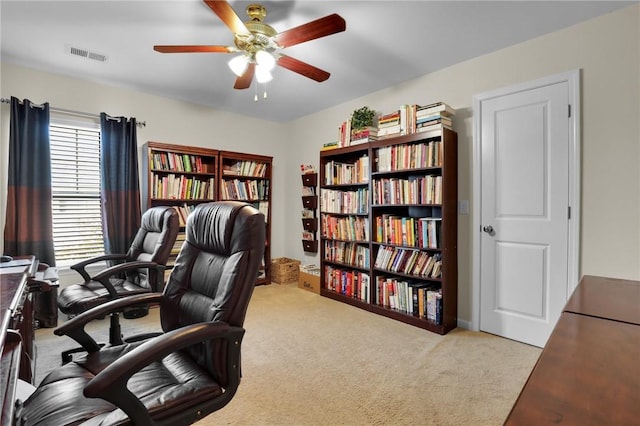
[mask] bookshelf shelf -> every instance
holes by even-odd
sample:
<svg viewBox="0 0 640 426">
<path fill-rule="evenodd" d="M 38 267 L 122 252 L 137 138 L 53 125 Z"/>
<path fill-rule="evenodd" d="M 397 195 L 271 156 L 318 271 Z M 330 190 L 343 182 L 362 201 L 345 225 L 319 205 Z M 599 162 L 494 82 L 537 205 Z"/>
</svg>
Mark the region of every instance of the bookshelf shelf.
<svg viewBox="0 0 640 426">
<path fill-rule="evenodd" d="M 271 255 L 270 251 L 271 229 L 272 168 L 273 157 L 228 151 L 219 151 L 219 188 L 218 199 L 223 200 L 238 200 L 252 204 L 265 215 L 266 236 L 267 240 L 264 257 L 256 284 L 267 284 L 271 282 Z"/>
<path fill-rule="evenodd" d="M 198 204 L 217 200 L 217 191 L 218 150 L 149 141 L 143 151 L 148 172 L 146 191 L 146 208 L 165 205 L 174 207 L 178 213 L 181 229 L 177 237 L 168 262 L 169 271 L 184 241 L 184 228 L 188 214 Z"/>
<path fill-rule="evenodd" d="M 302 242 L 303 250 L 308 253 L 317 253 L 318 249 L 318 242 L 317 238 L 318 222 L 317 210 L 318 204 L 318 196 L 316 190 L 319 175 L 315 172 L 308 172 L 304 165 L 300 169 L 304 172 L 301 176 L 303 194 L 301 198 L 303 209 L 303 216 L 302 220 L 303 228 Z"/>
<path fill-rule="evenodd" d="M 457 327 L 457 134 L 445 128 L 439 131 L 415 133 L 320 152 L 320 203 L 321 295 L 443 335 Z M 356 262 L 343 262 L 345 255 Z"/>
<path fill-rule="evenodd" d="M 270 283 L 270 245 L 271 175 L 272 157 L 157 142 L 149 141 L 144 151 L 148 174 L 146 193 L 147 208 L 162 205 L 172 206 L 178 211 L 182 228 L 177 237 L 168 265 L 172 265 L 184 241 L 184 228 L 188 214 L 199 204 L 219 200 L 240 200 L 252 204 L 264 213 L 266 218 L 267 242 L 265 249 L 265 260 L 256 284 Z"/>
</svg>

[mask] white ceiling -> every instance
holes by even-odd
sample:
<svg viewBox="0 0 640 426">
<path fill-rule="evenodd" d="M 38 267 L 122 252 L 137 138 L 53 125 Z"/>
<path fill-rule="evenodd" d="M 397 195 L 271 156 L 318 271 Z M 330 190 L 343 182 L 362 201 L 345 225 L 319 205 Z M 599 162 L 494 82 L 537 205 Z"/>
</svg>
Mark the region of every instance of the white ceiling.
<svg viewBox="0 0 640 426">
<path fill-rule="evenodd" d="M 198 0 L 166 1 L 50 1 L 0 0 L 1 60 L 51 72 L 208 106 L 219 109 L 273 121 L 286 122 L 425 74 L 583 21 L 634 3 L 607 1 L 262 1 L 268 12 L 265 22 L 282 31 L 336 12 L 346 20 L 346 31 L 288 48 L 284 53 L 332 73 L 328 81 L 318 83 L 282 68 L 274 70 L 274 80 L 267 85 L 268 99 L 263 100 L 260 85 L 259 101 L 254 103 L 255 81 L 248 90 L 233 90 L 235 77 L 226 65 L 232 55 L 216 53 L 161 54 L 152 50 L 154 44 L 194 44 L 233 45 L 232 33 L 203 2 Z M 105 63 L 66 54 L 67 46 L 78 47 L 108 56 Z M 231 0 L 231 5 L 242 20 L 246 20 L 245 7 L 252 2 Z M 2 97 L 21 96 L 17 93 L 1 93 Z"/>
</svg>

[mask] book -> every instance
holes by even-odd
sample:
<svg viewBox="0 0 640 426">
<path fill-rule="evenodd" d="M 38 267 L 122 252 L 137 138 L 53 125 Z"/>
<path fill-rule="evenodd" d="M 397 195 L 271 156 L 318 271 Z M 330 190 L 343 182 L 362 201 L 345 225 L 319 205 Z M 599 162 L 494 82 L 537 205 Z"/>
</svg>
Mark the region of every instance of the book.
<svg viewBox="0 0 640 426">
<path fill-rule="evenodd" d="M 435 113 L 439 113 L 445 116 L 451 116 L 455 115 L 456 111 L 454 109 L 444 102 L 437 102 L 427 105 L 423 106 L 419 106 L 416 111 L 416 114 L 421 114 L 430 115 Z"/>
</svg>

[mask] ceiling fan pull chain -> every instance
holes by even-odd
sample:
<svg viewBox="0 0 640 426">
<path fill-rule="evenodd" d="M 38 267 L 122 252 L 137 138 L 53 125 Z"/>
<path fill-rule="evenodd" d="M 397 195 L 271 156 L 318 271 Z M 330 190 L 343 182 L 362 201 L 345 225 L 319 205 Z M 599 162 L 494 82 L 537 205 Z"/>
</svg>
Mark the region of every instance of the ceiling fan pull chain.
<svg viewBox="0 0 640 426">
<path fill-rule="evenodd" d="M 255 85 L 254 102 L 258 102 L 258 87 L 257 89 L 258 84 Z"/>
<path fill-rule="evenodd" d="M 267 92 L 266 88 L 267 84 L 265 82 L 264 87 L 264 91 L 263 98 L 266 99 L 267 97 Z"/>
</svg>

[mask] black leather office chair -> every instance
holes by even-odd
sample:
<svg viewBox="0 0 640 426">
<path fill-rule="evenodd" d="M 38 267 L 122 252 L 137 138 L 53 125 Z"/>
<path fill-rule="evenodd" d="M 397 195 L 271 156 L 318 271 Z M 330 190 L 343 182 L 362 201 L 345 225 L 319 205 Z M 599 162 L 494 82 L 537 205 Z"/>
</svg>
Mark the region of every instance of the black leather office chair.
<svg viewBox="0 0 640 426">
<path fill-rule="evenodd" d="M 77 316 L 55 330 L 56 334 L 70 336 L 83 345 L 88 354 L 49 373 L 31 396 L 17 408 L 16 424 L 24 425 L 41 424 L 53 425 L 86 424 L 98 425 L 149 424 L 181 425 L 190 424 L 223 407 L 233 398 L 240 381 L 240 345 L 245 331 L 242 327 L 264 250 L 265 242 L 264 216 L 250 205 L 231 201 L 202 204 L 187 218 L 186 239 L 163 293 L 144 294 L 114 300 Z M 149 339 L 100 348 L 84 330 L 85 324 L 113 310 L 156 302 L 160 303 L 160 316 L 163 333 Z"/>
<path fill-rule="evenodd" d="M 127 253 L 123 254 L 110 254 L 92 258 L 71 266 L 75 270 L 84 278 L 84 282 L 65 287 L 58 296 L 57 304 L 61 312 L 71 317 L 114 299 L 137 294 L 161 291 L 164 280 L 164 270 L 180 226 L 177 212 L 171 206 L 157 206 L 149 209 L 142 215 L 140 227 Z M 119 313 L 114 313 L 111 317 L 110 344 L 122 344 L 119 322 Z M 101 271 L 92 277 L 86 270 L 86 266 L 103 261 L 111 261 L 117 264 Z M 135 308 L 128 309 L 123 313 L 126 318 L 142 317 L 148 313 L 148 306 L 140 306 Z M 63 362 L 70 361 L 70 354 L 78 350 L 63 351 Z"/>
</svg>

